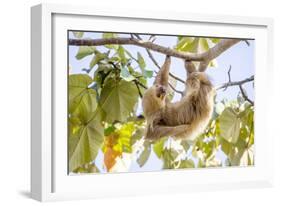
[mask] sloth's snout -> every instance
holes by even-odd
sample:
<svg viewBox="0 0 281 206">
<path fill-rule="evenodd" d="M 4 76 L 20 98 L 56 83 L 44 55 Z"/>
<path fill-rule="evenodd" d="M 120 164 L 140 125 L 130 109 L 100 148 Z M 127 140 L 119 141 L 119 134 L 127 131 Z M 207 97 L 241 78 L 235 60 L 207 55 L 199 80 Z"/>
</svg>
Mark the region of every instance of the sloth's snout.
<svg viewBox="0 0 281 206">
<path fill-rule="evenodd" d="M 166 92 L 166 88 L 164 86 L 160 86 L 159 88 L 159 92 L 163 94 L 167 93 Z"/>
<path fill-rule="evenodd" d="M 157 97 L 159 98 L 163 98 L 166 94 L 167 90 L 166 87 L 162 86 L 159 86 L 157 89 Z"/>
</svg>

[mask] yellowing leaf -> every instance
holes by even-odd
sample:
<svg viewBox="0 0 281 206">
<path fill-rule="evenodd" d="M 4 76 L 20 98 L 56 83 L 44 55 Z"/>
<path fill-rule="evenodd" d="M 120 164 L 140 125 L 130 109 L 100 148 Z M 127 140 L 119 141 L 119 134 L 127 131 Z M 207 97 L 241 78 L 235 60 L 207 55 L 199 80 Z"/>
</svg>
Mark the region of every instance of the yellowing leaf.
<svg viewBox="0 0 281 206">
<path fill-rule="evenodd" d="M 109 147 L 104 154 L 104 163 L 107 170 L 107 171 L 111 171 L 109 170 L 115 165 L 116 161 L 116 159 L 117 157 L 122 155 L 122 153 L 118 151 L 116 151 L 112 148 Z"/>
</svg>

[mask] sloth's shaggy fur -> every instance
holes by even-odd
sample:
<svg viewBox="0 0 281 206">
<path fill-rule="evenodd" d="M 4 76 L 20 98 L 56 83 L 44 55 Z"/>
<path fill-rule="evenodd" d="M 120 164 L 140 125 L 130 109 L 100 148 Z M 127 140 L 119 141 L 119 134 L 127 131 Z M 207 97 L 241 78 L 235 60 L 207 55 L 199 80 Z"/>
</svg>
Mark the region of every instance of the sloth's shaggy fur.
<svg viewBox="0 0 281 206">
<path fill-rule="evenodd" d="M 195 71 L 191 73 L 188 73 L 188 68 L 186 68 L 188 76 L 186 82 L 186 87 L 184 95 L 180 101 L 173 103 L 169 102 L 166 98 L 166 90 L 168 86 L 168 77 L 170 65 L 170 57 L 167 57 L 164 64 L 158 74 L 153 86 L 146 91 L 143 97 L 142 104 L 144 113 L 147 123 L 146 133 L 145 137 L 148 139 L 155 140 L 167 136 L 171 136 L 175 138 L 193 139 L 203 132 L 212 116 L 215 92 L 214 88 L 205 73 Z"/>
</svg>

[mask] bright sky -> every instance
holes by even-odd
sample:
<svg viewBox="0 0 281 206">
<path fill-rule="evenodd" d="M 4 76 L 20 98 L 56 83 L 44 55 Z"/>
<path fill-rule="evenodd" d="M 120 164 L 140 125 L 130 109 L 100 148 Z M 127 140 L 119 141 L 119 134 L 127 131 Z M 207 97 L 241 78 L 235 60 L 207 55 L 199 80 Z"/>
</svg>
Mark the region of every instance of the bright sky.
<svg viewBox="0 0 281 206">
<path fill-rule="evenodd" d="M 247 46 L 246 42 L 241 42 L 235 45 L 226 51 L 217 58 L 218 68 L 208 68 L 207 72 L 212 82 L 216 86 L 228 82 L 228 77 L 227 73 L 230 65 L 232 66 L 231 75 L 231 81 L 239 81 L 254 75 L 255 64 L 254 66 L 255 47 L 254 40 L 249 40 L 251 46 Z M 81 70 L 84 68 L 88 69 L 92 57 L 90 56 L 86 57 L 81 60 L 77 60 L 75 56 L 78 50 L 78 46 L 69 46 L 69 64 L 71 68 L 70 74 L 79 73 L 86 73 Z M 139 171 L 147 171 L 160 170 L 162 167 L 162 161 L 158 159 L 154 153 L 152 152 L 149 159 L 141 169 L 134 160 L 129 170 L 132 172 Z M 158 69 L 150 59 L 145 49 L 131 45 L 123 45 L 133 56 L 137 57 L 137 52 L 140 52 L 146 61 L 147 69 L 157 71 Z M 170 71 L 177 76 L 183 79 L 187 78 L 183 67 L 183 60 L 176 58 L 172 58 L 172 62 Z M 235 99 L 240 91 L 238 87 L 230 87 L 225 91 L 220 90 L 217 94 L 217 101 L 224 99 L 230 100 Z M 171 48 L 176 45 L 177 37 L 171 36 L 157 36 L 155 43 Z M 249 98 L 254 100 L 254 94 L 253 83 L 251 82 L 243 85 Z M 95 163 L 102 172 L 107 172 L 102 168 L 103 162 L 103 156 L 100 151 Z M 165 55 L 155 52 L 151 52 L 159 64 L 161 65 L 165 59 Z M 101 38 L 102 33 L 86 32 L 83 38 Z M 183 91 L 184 87 L 182 83 L 178 83 L 176 88 Z M 224 155 L 218 154 L 218 159 L 224 160 Z M 97 47 L 102 52 L 106 51 L 103 46 Z M 173 98 L 177 101 L 180 97 L 179 93 Z M 148 81 L 149 86 L 153 83 L 153 78 Z M 142 35 L 143 39 L 146 39 L 150 36 Z M 69 38 L 74 38 L 71 31 L 70 33 Z M 123 34 L 119 36 L 127 36 L 129 35 Z M 96 69 L 95 66 L 91 74 Z"/>
</svg>

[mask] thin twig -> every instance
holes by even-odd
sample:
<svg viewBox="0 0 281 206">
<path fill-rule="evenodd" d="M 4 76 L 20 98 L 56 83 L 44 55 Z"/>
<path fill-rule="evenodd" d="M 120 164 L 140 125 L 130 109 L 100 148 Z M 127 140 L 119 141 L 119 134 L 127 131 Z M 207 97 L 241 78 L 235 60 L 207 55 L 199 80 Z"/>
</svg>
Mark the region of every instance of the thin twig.
<svg viewBox="0 0 281 206">
<path fill-rule="evenodd" d="M 172 90 L 178 93 L 182 96 L 183 96 L 183 92 L 179 90 L 177 90 L 169 81 L 169 85 Z"/>
<path fill-rule="evenodd" d="M 139 87 L 139 83 L 138 85 L 137 81 L 134 81 L 135 84 L 138 90 L 138 92 L 141 99 L 143 96 Z"/>
<path fill-rule="evenodd" d="M 231 71 L 232 67 L 230 64 L 228 72 L 228 82 L 232 82 L 231 79 Z M 223 91 L 226 91 L 227 87 L 225 87 Z"/>
<path fill-rule="evenodd" d="M 245 92 L 243 87 L 241 86 L 243 85 L 239 85 L 240 90 L 243 98 L 247 101 L 252 105 L 254 105 L 254 102 L 248 98 L 247 94 Z"/>
<path fill-rule="evenodd" d="M 233 86 L 237 86 L 242 85 L 248 82 L 250 82 L 254 80 L 254 76 L 252 76 L 250 77 L 240 81 L 230 82 L 225 83 L 217 87 L 216 86 L 216 90 L 218 90 L 228 87 Z"/>
<path fill-rule="evenodd" d="M 146 86 L 139 81 L 138 79 L 136 79 L 132 80 L 140 86 L 144 88 L 145 89 L 147 89 L 147 86 Z"/>
<path fill-rule="evenodd" d="M 248 40 L 244 40 L 244 42 L 248 45 L 246 46 L 250 46 L 250 42 Z"/>
</svg>

